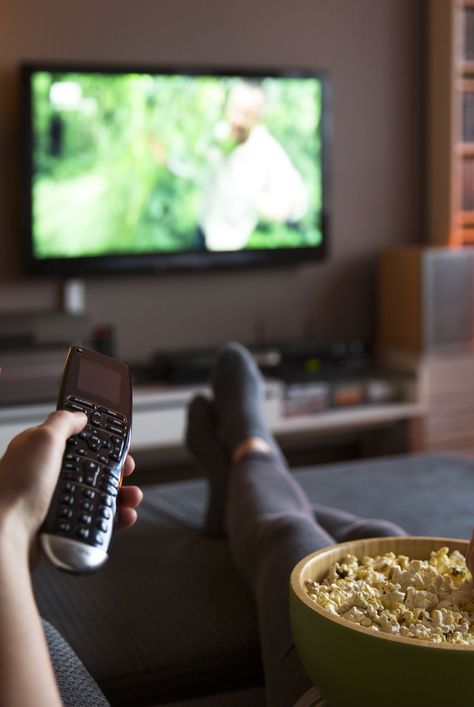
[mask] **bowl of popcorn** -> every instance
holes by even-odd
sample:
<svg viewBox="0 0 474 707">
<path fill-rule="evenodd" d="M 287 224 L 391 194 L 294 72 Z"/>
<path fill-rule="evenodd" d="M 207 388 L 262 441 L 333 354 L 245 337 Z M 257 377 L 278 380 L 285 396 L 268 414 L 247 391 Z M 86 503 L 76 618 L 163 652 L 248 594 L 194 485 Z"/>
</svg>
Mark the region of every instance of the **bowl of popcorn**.
<svg viewBox="0 0 474 707">
<path fill-rule="evenodd" d="M 320 550 L 301 560 L 292 572 L 290 586 L 290 618 L 296 648 L 308 675 L 321 692 L 329 707 L 474 707 L 474 587 L 464 559 L 469 542 L 457 539 L 420 537 L 387 537 L 346 542 Z"/>
</svg>

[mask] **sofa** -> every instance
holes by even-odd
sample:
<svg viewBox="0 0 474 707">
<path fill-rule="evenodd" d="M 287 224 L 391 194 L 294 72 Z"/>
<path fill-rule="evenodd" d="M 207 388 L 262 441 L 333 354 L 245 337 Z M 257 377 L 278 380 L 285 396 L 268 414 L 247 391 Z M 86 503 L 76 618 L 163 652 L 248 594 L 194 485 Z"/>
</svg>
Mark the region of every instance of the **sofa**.
<svg viewBox="0 0 474 707">
<path fill-rule="evenodd" d="M 201 530 L 208 486 L 203 478 L 146 486 L 137 524 L 132 529 L 118 534 L 108 565 L 92 576 L 72 576 L 57 570 L 44 561 L 34 574 L 34 589 L 41 615 L 54 626 L 72 646 L 114 707 L 161 705 L 177 707 L 259 707 L 264 705 L 262 668 L 260 663 L 257 621 L 252 595 L 234 568 L 225 539 L 206 537 Z M 474 525 L 474 461 L 457 457 L 420 454 L 295 469 L 293 473 L 312 501 L 337 507 L 368 517 L 383 517 L 402 525 L 410 534 L 468 538 Z"/>
</svg>

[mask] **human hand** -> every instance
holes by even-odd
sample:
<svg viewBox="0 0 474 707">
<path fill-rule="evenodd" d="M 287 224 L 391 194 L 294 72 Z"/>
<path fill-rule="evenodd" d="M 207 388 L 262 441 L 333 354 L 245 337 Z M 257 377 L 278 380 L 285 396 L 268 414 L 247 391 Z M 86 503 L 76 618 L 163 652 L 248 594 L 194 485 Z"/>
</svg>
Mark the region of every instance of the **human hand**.
<svg viewBox="0 0 474 707">
<path fill-rule="evenodd" d="M 18 549 L 19 556 L 23 553 L 33 561 L 38 555 L 37 533 L 47 513 L 59 473 L 66 442 L 69 437 L 80 432 L 87 422 L 87 416 L 82 413 L 73 413 L 62 410 L 53 413 L 39 426 L 25 430 L 11 441 L 0 463 L 0 516 L 2 520 L 0 532 L 12 541 Z M 123 489 L 120 493 L 117 521 L 118 527 L 127 528 L 136 521 L 136 508 L 143 497 L 139 488 L 131 486 Z M 125 462 L 124 475 L 130 475 L 134 468 L 134 460 L 129 456 Z"/>
<path fill-rule="evenodd" d="M 118 497 L 117 528 L 119 530 L 126 529 L 134 525 L 137 519 L 137 514 L 136 509 L 140 504 L 143 498 L 143 493 L 139 487 L 134 485 L 121 486 Z M 132 474 L 135 468 L 135 462 L 132 456 L 128 455 L 125 462 L 122 476 L 126 477 Z"/>
</svg>

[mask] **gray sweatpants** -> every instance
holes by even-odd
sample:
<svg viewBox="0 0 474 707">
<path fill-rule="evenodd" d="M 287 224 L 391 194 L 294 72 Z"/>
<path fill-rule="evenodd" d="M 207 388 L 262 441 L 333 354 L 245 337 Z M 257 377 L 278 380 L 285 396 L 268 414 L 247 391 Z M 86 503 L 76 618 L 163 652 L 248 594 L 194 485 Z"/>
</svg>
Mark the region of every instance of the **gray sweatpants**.
<svg viewBox="0 0 474 707">
<path fill-rule="evenodd" d="M 279 456 L 253 453 L 232 466 L 227 502 L 226 526 L 230 547 L 235 563 L 253 591 L 257 605 L 262 659 L 264 670 L 267 707 L 290 707 L 312 686 L 297 656 L 292 639 L 289 620 L 289 578 L 294 565 L 306 555 L 338 542 L 359 538 L 407 534 L 398 526 L 388 521 L 373 519 L 367 521 L 337 509 L 321 506 L 312 506 L 303 491 Z"/>
</svg>

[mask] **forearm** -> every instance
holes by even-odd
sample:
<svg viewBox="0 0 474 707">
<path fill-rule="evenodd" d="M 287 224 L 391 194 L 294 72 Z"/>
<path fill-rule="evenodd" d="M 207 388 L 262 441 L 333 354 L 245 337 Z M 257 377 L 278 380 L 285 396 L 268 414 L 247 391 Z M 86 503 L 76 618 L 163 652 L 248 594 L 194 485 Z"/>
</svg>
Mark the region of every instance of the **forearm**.
<svg viewBox="0 0 474 707">
<path fill-rule="evenodd" d="M 0 526 L 0 704 L 5 707 L 60 707 L 62 704 L 51 663 L 40 619 L 33 595 L 26 551 L 22 539 Z"/>
</svg>

